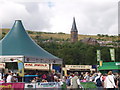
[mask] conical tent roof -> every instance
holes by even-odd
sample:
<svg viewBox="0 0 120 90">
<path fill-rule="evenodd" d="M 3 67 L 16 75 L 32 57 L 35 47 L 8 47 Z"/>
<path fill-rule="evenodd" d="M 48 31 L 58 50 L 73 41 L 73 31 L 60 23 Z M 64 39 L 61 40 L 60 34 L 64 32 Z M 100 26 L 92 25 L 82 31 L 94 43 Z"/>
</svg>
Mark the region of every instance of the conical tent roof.
<svg viewBox="0 0 120 90">
<path fill-rule="evenodd" d="M 22 24 L 21 20 L 16 20 L 12 28 L 9 32 L 0 42 L 0 56 L 4 56 L 15 55 L 32 56 L 41 58 L 42 59 L 59 59 L 59 58 L 49 53 L 39 46 L 29 37 L 24 28 Z"/>
</svg>

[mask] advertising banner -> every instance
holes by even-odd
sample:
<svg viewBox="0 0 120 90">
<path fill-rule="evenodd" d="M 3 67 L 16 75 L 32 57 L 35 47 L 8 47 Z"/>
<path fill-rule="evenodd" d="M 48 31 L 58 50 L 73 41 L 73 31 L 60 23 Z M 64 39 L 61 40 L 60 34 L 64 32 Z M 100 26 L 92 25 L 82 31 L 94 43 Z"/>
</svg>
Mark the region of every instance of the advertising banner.
<svg viewBox="0 0 120 90">
<path fill-rule="evenodd" d="M 100 61 L 101 59 L 101 54 L 100 50 L 97 50 L 97 61 Z"/>
<path fill-rule="evenodd" d="M 24 90 L 24 83 L 1 83 L 0 86 L 0 90 Z"/>
<path fill-rule="evenodd" d="M 19 76 L 23 77 L 24 75 L 24 65 L 22 61 L 18 60 L 18 70 Z"/>
<path fill-rule="evenodd" d="M 36 88 L 36 83 L 25 83 L 25 88 Z"/>
<path fill-rule="evenodd" d="M 110 49 L 111 61 L 115 61 L 115 49 Z"/>
<path fill-rule="evenodd" d="M 36 83 L 36 88 L 60 88 L 60 85 L 56 82 L 46 82 L 42 83 Z"/>
<path fill-rule="evenodd" d="M 68 69 L 92 69 L 92 65 L 66 65 L 64 66 Z"/>
<path fill-rule="evenodd" d="M 43 63 L 24 63 L 24 68 L 27 69 L 32 69 L 45 70 L 49 70 L 49 64 Z"/>
</svg>

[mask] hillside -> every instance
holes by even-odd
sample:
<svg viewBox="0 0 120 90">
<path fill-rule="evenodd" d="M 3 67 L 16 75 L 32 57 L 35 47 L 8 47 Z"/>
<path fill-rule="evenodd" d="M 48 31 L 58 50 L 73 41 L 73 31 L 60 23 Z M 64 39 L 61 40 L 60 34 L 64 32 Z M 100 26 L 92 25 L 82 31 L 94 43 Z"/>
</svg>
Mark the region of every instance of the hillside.
<svg viewBox="0 0 120 90">
<path fill-rule="evenodd" d="M 110 60 L 111 62 L 111 59 L 109 49 L 112 47 L 102 47 L 99 45 L 91 45 L 80 42 L 73 43 L 69 42 L 70 38 L 70 34 L 60 33 L 41 32 L 39 32 L 27 31 L 32 38 L 36 41 L 38 45 L 47 51 L 56 56 L 62 59 L 63 59 L 63 65 L 96 65 L 97 63 L 96 50 L 101 50 L 101 60 L 109 62 Z M 90 37 L 94 38 L 98 40 L 114 40 L 112 41 L 118 40 L 118 37 L 116 36 L 99 35 L 79 35 L 79 40 L 81 39 Z M 116 54 L 115 59 L 116 57 L 116 61 L 120 61 L 120 57 L 119 52 L 120 54 L 120 48 L 115 48 Z M 4 29 L 0 30 L 2 33 L 3 37 L 8 33 L 9 29 Z M 60 40 L 64 41 L 66 41 L 61 44 L 61 42 L 59 43 L 56 42 Z M 55 41 L 51 43 L 50 42 L 46 42 L 48 41 Z"/>
<path fill-rule="evenodd" d="M 51 39 L 64 40 L 70 40 L 70 34 L 61 33 L 57 33 L 45 32 L 41 32 L 31 31 L 27 30 L 28 34 L 33 38 L 39 37 L 43 39 L 49 39 L 53 38 Z M 83 35 L 79 34 L 78 37 L 79 40 L 86 38 L 90 38 L 88 37 L 94 38 L 98 40 L 109 41 L 117 41 L 118 39 L 118 37 L 116 36 L 100 35 Z M 3 28 L 5 29 L 0 29 L 0 32 L 2 32 L 2 37 L 3 37 L 8 33 L 9 29 Z"/>
</svg>

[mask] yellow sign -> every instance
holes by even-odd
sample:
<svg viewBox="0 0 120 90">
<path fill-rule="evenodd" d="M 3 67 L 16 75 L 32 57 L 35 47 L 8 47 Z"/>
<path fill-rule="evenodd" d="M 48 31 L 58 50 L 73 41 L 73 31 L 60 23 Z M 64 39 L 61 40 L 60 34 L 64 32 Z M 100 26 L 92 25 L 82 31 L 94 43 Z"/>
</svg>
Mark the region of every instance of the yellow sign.
<svg viewBox="0 0 120 90">
<path fill-rule="evenodd" d="M 99 61 L 99 65 L 102 66 L 103 61 Z"/>
<path fill-rule="evenodd" d="M 66 65 L 64 66 L 68 69 L 91 69 L 93 67 L 90 65 Z"/>
</svg>

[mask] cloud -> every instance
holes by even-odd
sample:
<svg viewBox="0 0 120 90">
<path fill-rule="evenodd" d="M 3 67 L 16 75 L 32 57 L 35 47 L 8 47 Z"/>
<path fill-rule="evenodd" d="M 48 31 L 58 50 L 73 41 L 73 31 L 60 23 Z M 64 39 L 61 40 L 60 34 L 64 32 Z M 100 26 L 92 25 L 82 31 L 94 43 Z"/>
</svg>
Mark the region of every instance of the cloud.
<svg viewBox="0 0 120 90">
<path fill-rule="evenodd" d="M 4 1 L 1 1 L 0 4 L 0 9 L 1 13 L 0 14 L 0 18 L 2 18 L 2 22 L 0 21 L 4 27 L 9 27 L 10 29 L 15 19 L 21 19 L 23 22 L 26 29 L 32 30 L 45 31 L 70 33 L 70 32 L 72 25 L 73 18 L 75 15 L 78 30 L 80 35 L 81 34 L 117 34 L 118 28 L 117 29 L 118 23 L 118 13 L 117 8 L 118 4 L 118 0 L 34 0 L 27 0 L 25 1 L 21 0 L 15 1 L 17 0 L 8 0 Z"/>
</svg>

